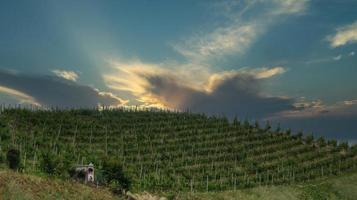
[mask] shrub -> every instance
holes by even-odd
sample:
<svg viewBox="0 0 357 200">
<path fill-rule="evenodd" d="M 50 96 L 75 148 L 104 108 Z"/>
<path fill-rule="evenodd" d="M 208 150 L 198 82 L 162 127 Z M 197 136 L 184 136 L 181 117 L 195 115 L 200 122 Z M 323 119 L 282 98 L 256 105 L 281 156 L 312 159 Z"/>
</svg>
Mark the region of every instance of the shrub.
<svg viewBox="0 0 357 200">
<path fill-rule="evenodd" d="M 305 139 L 306 144 L 312 144 L 312 143 L 314 140 L 314 136 L 311 134 L 310 134 L 306 136 Z"/>
<path fill-rule="evenodd" d="M 335 147 L 337 146 L 337 141 L 335 140 L 329 140 L 328 143 L 328 145 Z"/>
<path fill-rule="evenodd" d="M 17 170 L 19 168 L 20 164 L 20 152 L 16 149 L 11 148 L 11 149 L 8 150 L 6 157 L 8 162 L 9 168 L 13 170 Z"/>
<path fill-rule="evenodd" d="M 5 161 L 5 159 L 2 151 L 0 149 L 0 164 L 4 163 Z M 0 145 L 0 147 L 1 147 L 1 146 Z"/>
<path fill-rule="evenodd" d="M 53 175 L 55 174 L 56 170 L 56 165 L 57 165 L 55 160 L 55 156 L 48 152 L 46 152 L 41 154 L 40 167 L 42 171 L 48 174 Z"/>
<path fill-rule="evenodd" d="M 128 190 L 129 190 L 130 186 L 131 186 L 131 182 L 128 177 L 124 174 L 121 164 L 118 161 L 110 159 L 106 159 L 104 163 L 103 164 L 103 175 L 106 182 L 106 184 L 110 186 L 113 192 L 113 193 L 118 194 L 122 193 Z"/>
<path fill-rule="evenodd" d="M 320 147 L 324 147 L 326 144 L 326 142 L 324 138 L 323 137 L 319 137 L 317 140 L 317 142 L 319 146 Z"/>
<path fill-rule="evenodd" d="M 348 150 L 349 146 L 347 142 L 341 142 L 338 144 L 338 148 L 341 150 Z"/>
</svg>

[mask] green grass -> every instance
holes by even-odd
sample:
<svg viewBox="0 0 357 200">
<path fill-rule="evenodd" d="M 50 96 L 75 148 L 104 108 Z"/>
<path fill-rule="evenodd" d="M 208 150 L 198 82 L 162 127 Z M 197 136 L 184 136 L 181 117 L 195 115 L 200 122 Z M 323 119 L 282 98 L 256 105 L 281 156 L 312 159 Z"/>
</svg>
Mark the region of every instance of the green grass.
<svg viewBox="0 0 357 200">
<path fill-rule="evenodd" d="M 104 188 L 99 188 L 88 186 L 70 181 L 66 181 L 53 178 L 47 178 L 30 175 L 21 174 L 6 170 L 2 170 L 4 171 L 0 171 L 0 200 L 39 200 L 66 199 L 70 200 L 75 199 L 82 200 L 95 200 L 99 199 L 108 200 L 119 200 L 120 198 L 112 195 L 111 192 Z"/>
<path fill-rule="evenodd" d="M 233 200 L 237 199 L 252 200 L 341 200 L 355 200 L 357 196 L 357 172 L 355 172 L 336 177 L 325 178 L 304 183 L 276 186 L 264 186 L 245 189 L 241 189 L 234 191 L 210 192 L 184 192 L 172 194 L 164 193 L 156 195 L 151 195 L 141 191 L 142 195 L 135 194 L 139 200 L 160 200 L 159 196 L 166 196 L 167 199 L 188 200 Z M 0 172 L 0 200 L 38 200 L 46 199 L 50 200 L 55 199 L 97 199 L 120 200 L 127 199 L 123 197 L 113 196 L 106 188 L 97 188 L 84 185 L 78 183 L 51 178 L 40 177 L 32 175 L 26 175 L 5 170 Z"/>
<path fill-rule="evenodd" d="M 312 181 L 306 183 L 294 184 L 286 186 L 270 186 L 258 187 L 233 191 L 198 193 L 182 193 L 177 195 L 177 199 L 184 200 L 232 200 L 236 199 L 253 200 L 314 200 L 353 200 L 357 199 L 357 174 L 356 172 L 337 177 L 333 177 Z"/>
</svg>

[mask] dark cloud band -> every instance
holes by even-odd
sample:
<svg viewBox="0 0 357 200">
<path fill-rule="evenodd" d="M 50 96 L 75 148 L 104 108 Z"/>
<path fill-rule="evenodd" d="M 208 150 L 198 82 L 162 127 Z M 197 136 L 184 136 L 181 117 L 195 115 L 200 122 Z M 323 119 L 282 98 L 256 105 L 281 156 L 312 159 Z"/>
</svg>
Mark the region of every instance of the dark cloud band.
<svg viewBox="0 0 357 200">
<path fill-rule="evenodd" d="M 51 76 L 32 76 L 0 70 L 0 86 L 7 87 L 25 94 L 32 97 L 35 101 L 44 106 L 50 106 L 66 108 L 86 108 L 98 106 L 98 104 L 110 106 L 116 106 L 123 103 L 120 99 L 109 93 L 102 93 L 91 87 L 77 84 L 75 82 Z"/>
</svg>

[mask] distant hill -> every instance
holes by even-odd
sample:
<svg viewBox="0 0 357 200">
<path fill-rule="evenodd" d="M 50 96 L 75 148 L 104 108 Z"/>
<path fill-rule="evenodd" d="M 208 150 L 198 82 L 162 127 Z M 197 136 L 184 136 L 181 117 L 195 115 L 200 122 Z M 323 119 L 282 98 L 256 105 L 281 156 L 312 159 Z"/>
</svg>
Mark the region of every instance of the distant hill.
<svg viewBox="0 0 357 200">
<path fill-rule="evenodd" d="M 269 185 L 285 185 L 295 183 L 300 183 L 324 177 L 336 176 L 356 170 L 357 162 L 357 146 L 350 147 L 345 143 L 338 144 L 334 141 L 327 141 L 323 138 L 315 139 L 311 136 L 293 135 L 287 130 L 272 130 L 270 126 L 260 127 L 258 123 L 234 120 L 230 122 L 224 117 L 208 117 L 204 115 L 184 112 L 118 110 L 108 110 L 32 111 L 20 109 L 9 109 L 3 111 L 0 116 L 0 140 L 2 161 L 9 148 L 17 148 L 21 155 L 21 171 L 36 174 L 48 173 L 52 176 L 70 179 L 69 169 L 76 164 L 82 164 L 94 163 L 96 170 L 96 180 L 101 182 L 103 173 L 102 168 L 104 160 L 113 159 L 120 162 L 124 172 L 132 182 L 132 191 L 144 191 L 159 192 L 172 191 L 201 192 L 234 190 Z M 44 166 L 44 154 L 51 165 L 51 170 L 46 170 Z"/>
</svg>

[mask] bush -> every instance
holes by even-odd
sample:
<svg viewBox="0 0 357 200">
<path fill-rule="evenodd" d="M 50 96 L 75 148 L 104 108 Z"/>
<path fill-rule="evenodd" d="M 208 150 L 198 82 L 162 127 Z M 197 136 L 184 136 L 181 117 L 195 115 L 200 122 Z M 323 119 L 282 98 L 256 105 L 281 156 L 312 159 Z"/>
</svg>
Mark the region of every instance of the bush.
<svg viewBox="0 0 357 200">
<path fill-rule="evenodd" d="M 48 152 L 46 152 L 41 154 L 40 167 L 42 171 L 48 174 L 53 175 L 55 174 L 57 165 L 55 157 L 56 156 Z"/>
<path fill-rule="evenodd" d="M 118 161 L 110 159 L 106 159 L 104 163 L 103 164 L 103 174 L 106 184 L 109 185 L 112 190 L 113 193 L 118 194 L 124 193 L 125 191 L 129 190 L 130 186 L 131 186 L 131 182 L 128 177 L 124 174 L 121 164 Z"/>
<path fill-rule="evenodd" d="M 9 168 L 13 170 L 17 170 L 19 168 L 20 164 L 20 152 L 16 149 L 12 149 L 14 148 L 10 149 L 9 149 L 6 156 L 8 162 Z"/>
<path fill-rule="evenodd" d="M 306 144 L 312 144 L 314 140 L 314 136 L 311 134 L 310 134 L 306 136 L 305 139 Z"/>
<path fill-rule="evenodd" d="M 5 161 L 5 159 L 2 151 L 0 149 L 0 164 L 4 163 Z M 0 147 L 1 147 L 1 146 L 0 145 Z"/>
</svg>

